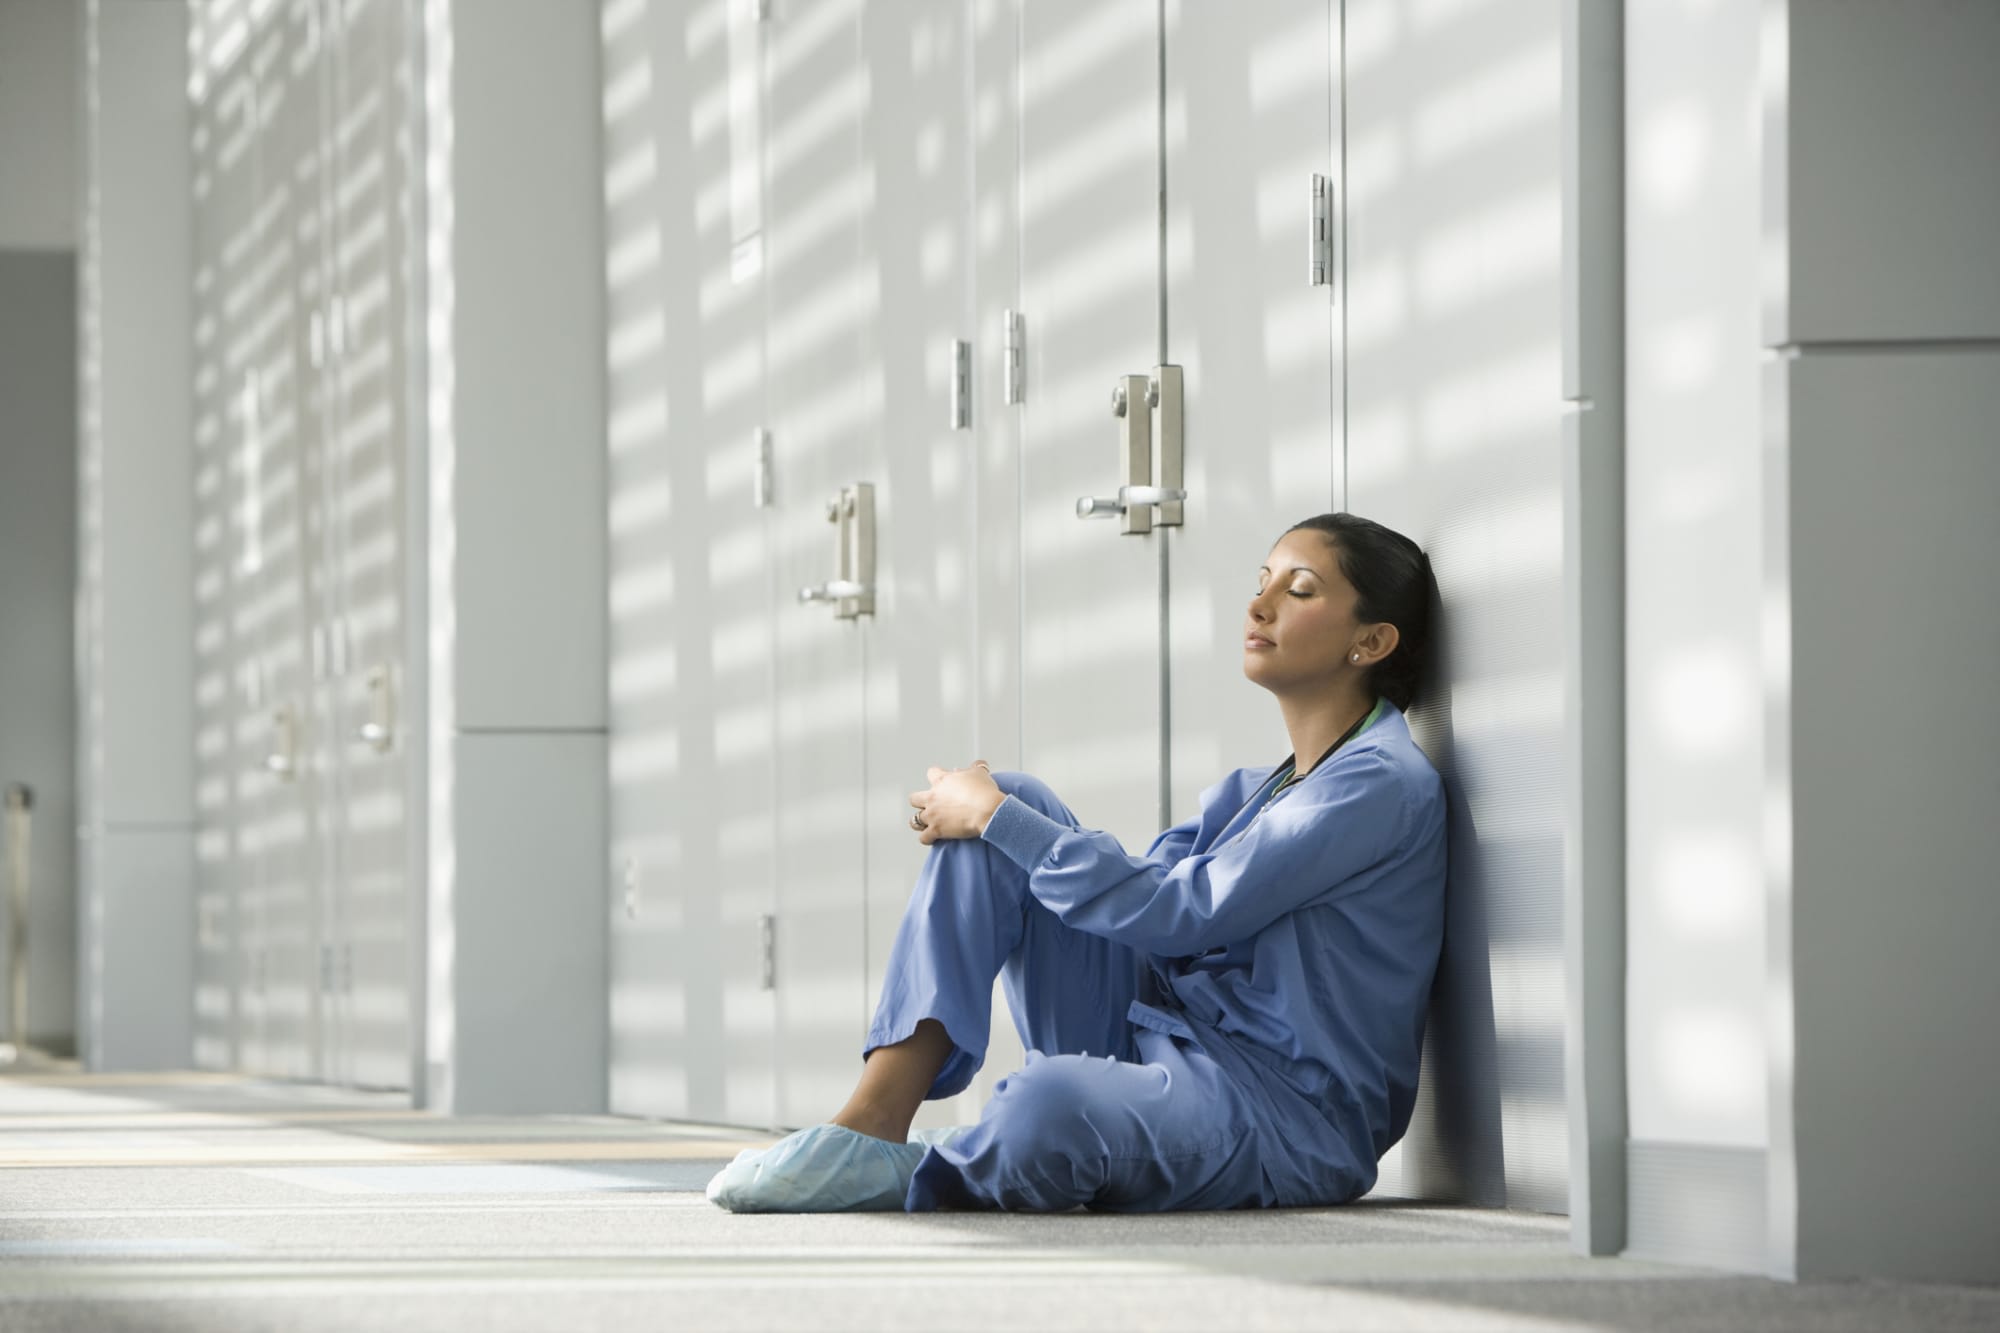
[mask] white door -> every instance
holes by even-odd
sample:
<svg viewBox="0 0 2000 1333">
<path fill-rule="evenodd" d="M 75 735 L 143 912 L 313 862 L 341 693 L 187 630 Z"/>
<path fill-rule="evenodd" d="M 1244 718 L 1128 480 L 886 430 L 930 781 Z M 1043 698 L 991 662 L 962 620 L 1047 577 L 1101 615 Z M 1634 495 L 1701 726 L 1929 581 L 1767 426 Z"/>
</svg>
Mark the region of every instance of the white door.
<svg viewBox="0 0 2000 1333">
<path fill-rule="evenodd" d="M 255 91 L 257 185 L 249 251 L 253 257 L 241 290 L 245 310 L 259 312 L 238 340 L 240 385 L 236 416 L 243 456 L 243 590 L 237 626 L 248 662 L 250 756 L 263 762 L 240 775 L 246 876 L 241 933 L 249 979 L 243 1051 L 245 1071 L 295 1078 L 317 1077 L 321 967 L 314 815 L 317 781 L 313 768 L 312 689 L 306 585 L 307 531 L 302 340 L 296 337 L 301 296 L 300 227 L 306 211 L 294 165 L 309 151 L 316 123 L 309 88 L 295 80 L 288 25 L 275 21 L 254 33 L 243 53 Z"/>
<path fill-rule="evenodd" d="M 777 610 L 776 969 L 778 1118 L 785 1125 L 822 1121 L 842 1104 L 854 1081 L 867 1006 L 864 865 L 865 614 L 858 598 L 796 601 L 800 589 L 822 590 L 859 572 L 837 552 L 864 516 L 857 488 L 880 426 L 886 370 L 875 350 L 883 288 L 868 228 L 875 179 L 862 146 L 871 84 L 861 50 L 862 4 L 849 0 L 805 8 L 769 25 L 768 103 L 764 125 L 768 383 L 775 480 L 775 564 L 782 577 Z"/>
<path fill-rule="evenodd" d="M 307 329 L 320 389 L 320 492 L 326 499 L 322 612 L 328 685 L 322 722 L 330 780 L 326 799 L 330 1007 L 328 1078 L 375 1089 L 406 1087 L 410 1074 L 410 911 L 406 875 L 406 747 L 401 705 L 407 628 L 403 614 L 406 422 L 402 201 L 409 182 L 397 135 L 405 120 L 397 76 L 403 41 L 398 9 L 386 0 L 340 5 L 318 0 L 323 118 L 319 163 L 319 262 L 325 282 Z"/>
<path fill-rule="evenodd" d="M 1241 679 L 1238 629 L 1264 553 L 1287 525 L 1336 506 L 1342 460 L 1338 294 L 1312 276 L 1308 251 L 1315 176 L 1338 180 L 1337 24 L 1328 0 L 1289 0 L 1246 6 L 1123 4 L 1021 7 L 1020 282 L 1028 365 L 1021 443 L 1024 758 L 1090 825 L 1110 829 L 1137 850 L 1166 822 L 1192 814 L 1199 791 L 1233 766 L 1281 759 L 1286 742 L 1269 699 Z M 1164 364 L 1182 367 L 1184 521 L 1140 535 L 1072 516 L 1075 498 L 1116 494 L 1120 420 L 1110 406 L 1114 385 Z M 1162 480 L 1169 423 L 1163 406 L 1153 420 L 1154 480 Z"/>
<path fill-rule="evenodd" d="M 243 59 L 221 67 L 207 65 L 209 42 L 197 40 L 198 71 L 192 104 L 195 265 L 194 288 L 196 776 L 197 864 L 194 1061 L 198 1069 L 225 1070 L 237 1068 L 246 973 L 239 939 L 239 903 L 252 891 L 242 856 L 243 776 L 261 764 L 259 723 L 244 686 L 249 659 L 237 632 L 245 596 L 244 525 L 248 510 L 243 405 L 247 376 L 238 343 L 251 321 L 238 295 L 255 265 L 249 244 L 256 201 L 254 91 Z"/>
<path fill-rule="evenodd" d="M 975 420 L 984 412 L 1005 410 L 979 396 L 975 365 L 983 349 L 973 303 L 972 163 L 967 151 L 970 7 L 919 0 L 871 0 L 862 12 L 859 59 L 869 78 L 860 149 L 872 204 L 864 223 L 865 245 L 877 273 L 878 305 L 863 350 L 879 366 L 880 398 L 858 470 L 876 489 L 876 595 L 874 614 L 862 621 L 864 672 L 861 822 L 867 891 L 864 1021 L 872 1015 L 896 932 L 928 852 L 908 826 L 907 793 L 924 785 L 927 766 L 957 767 L 983 756 L 998 766 L 1011 755 L 977 756 L 975 622 L 982 613 L 980 564 L 988 555 L 979 525 Z M 926 1123 L 955 1123 L 962 1108 L 942 1103 L 926 1109 Z"/>
<path fill-rule="evenodd" d="M 773 511 L 758 502 L 759 431 L 767 425 L 764 364 L 765 291 L 758 231 L 761 32 L 726 0 L 698 4 L 606 9 L 604 31 L 610 523 L 611 1107 L 617 1113 L 766 1125 L 774 1123 L 772 1029 L 775 999 L 765 974 L 764 933 L 772 912 L 774 789 L 773 640 L 780 573 L 771 560 Z"/>
<path fill-rule="evenodd" d="M 1311 239 L 1316 178 L 1330 188 L 1339 181 L 1338 22 L 1330 0 L 1260 0 L 1255 6 L 1169 4 L 1163 37 L 1166 78 L 1166 342 L 1169 360 L 1184 367 L 1186 523 L 1169 534 L 1168 627 L 1170 646 L 1171 819 L 1193 815 L 1202 789 L 1236 766 L 1277 763 L 1290 748 L 1269 693 L 1243 679 L 1240 647 L 1246 607 L 1267 549 L 1292 522 L 1340 507 L 1342 460 L 1341 301 L 1328 245 L 1325 268 L 1315 273 Z"/>
<path fill-rule="evenodd" d="M 1078 498 L 1115 496 L 1121 483 L 1121 420 L 1113 415 L 1112 394 L 1125 376 L 1146 375 L 1161 362 L 1160 125 L 1159 11 L 1156 0 L 1108 0 L 1085 6 L 1026 4 L 1019 6 L 1020 58 L 1018 246 L 1026 360 L 1019 442 L 1021 558 L 1021 764 L 1054 788 L 1087 826 L 1104 829 L 1138 848 L 1159 830 L 1163 804 L 1161 599 L 1166 548 L 1161 529 L 1128 536 L 1121 520 L 1078 520 Z"/>
</svg>

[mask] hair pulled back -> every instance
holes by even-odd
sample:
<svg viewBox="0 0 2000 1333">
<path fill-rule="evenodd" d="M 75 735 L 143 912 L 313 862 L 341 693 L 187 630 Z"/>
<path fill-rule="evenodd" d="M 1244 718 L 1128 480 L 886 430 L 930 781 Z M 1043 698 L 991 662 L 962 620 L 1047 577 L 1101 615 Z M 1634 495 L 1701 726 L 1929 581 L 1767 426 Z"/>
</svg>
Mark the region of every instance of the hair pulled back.
<svg viewBox="0 0 2000 1333">
<path fill-rule="evenodd" d="M 1364 686 L 1406 712 L 1417 703 L 1430 676 L 1432 653 L 1432 609 L 1435 584 L 1428 557 L 1415 541 L 1374 521 L 1343 512 L 1322 514 L 1296 523 L 1289 531 L 1311 530 L 1323 534 L 1334 547 L 1341 573 L 1357 593 L 1354 615 L 1360 624 L 1389 623 L 1398 629 L 1398 645 L 1390 655 L 1369 668 Z"/>
</svg>

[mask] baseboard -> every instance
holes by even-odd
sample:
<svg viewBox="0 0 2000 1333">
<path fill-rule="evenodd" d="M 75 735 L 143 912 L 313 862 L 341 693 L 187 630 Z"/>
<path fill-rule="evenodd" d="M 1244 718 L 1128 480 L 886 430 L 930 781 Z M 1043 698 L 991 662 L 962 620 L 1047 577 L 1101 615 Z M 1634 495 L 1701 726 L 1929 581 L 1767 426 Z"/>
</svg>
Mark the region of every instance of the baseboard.
<svg viewBox="0 0 2000 1333">
<path fill-rule="evenodd" d="M 1628 1230 L 1626 1256 L 1762 1275 L 1766 1260 L 1766 1152 L 1761 1149 L 1664 1142 L 1628 1141 L 1626 1146 Z"/>
</svg>

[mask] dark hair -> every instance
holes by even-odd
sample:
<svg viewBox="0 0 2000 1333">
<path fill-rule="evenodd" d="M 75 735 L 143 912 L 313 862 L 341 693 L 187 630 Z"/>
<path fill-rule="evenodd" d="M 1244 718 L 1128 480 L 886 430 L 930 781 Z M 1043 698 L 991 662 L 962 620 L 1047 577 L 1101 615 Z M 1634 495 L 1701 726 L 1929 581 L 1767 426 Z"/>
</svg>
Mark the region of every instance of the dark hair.
<svg viewBox="0 0 2000 1333">
<path fill-rule="evenodd" d="M 1434 579 L 1426 553 L 1413 540 L 1376 522 L 1346 513 L 1327 513 L 1296 523 L 1289 531 L 1311 530 L 1323 534 L 1335 549 L 1341 573 L 1357 592 L 1354 615 L 1360 623 L 1390 623 L 1398 629 L 1399 641 L 1395 651 L 1369 669 L 1365 685 L 1406 712 L 1419 700 L 1429 675 L 1432 654 L 1431 613 Z"/>
</svg>

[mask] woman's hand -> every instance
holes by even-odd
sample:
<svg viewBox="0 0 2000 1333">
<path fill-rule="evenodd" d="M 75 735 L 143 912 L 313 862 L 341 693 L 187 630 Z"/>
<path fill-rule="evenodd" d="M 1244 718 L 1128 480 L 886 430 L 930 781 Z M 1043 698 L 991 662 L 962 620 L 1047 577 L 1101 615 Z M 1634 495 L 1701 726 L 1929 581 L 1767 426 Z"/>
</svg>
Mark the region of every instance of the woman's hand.
<svg viewBox="0 0 2000 1333">
<path fill-rule="evenodd" d="M 910 793 L 910 804 L 916 809 L 910 824 L 926 847 L 941 839 L 979 838 L 1005 796 L 992 778 L 985 760 L 975 760 L 970 768 L 948 770 L 934 766 L 927 770 L 928 790 Z"/>
</svg>

